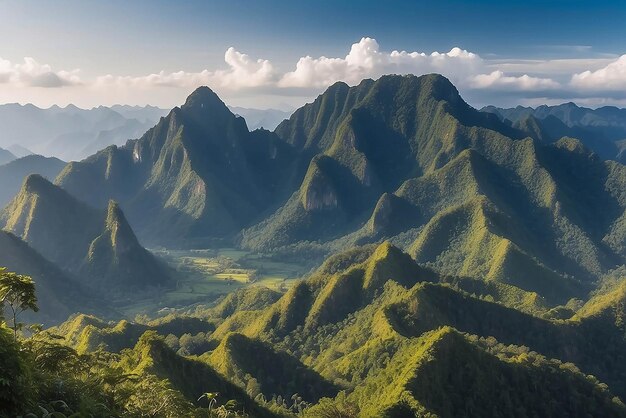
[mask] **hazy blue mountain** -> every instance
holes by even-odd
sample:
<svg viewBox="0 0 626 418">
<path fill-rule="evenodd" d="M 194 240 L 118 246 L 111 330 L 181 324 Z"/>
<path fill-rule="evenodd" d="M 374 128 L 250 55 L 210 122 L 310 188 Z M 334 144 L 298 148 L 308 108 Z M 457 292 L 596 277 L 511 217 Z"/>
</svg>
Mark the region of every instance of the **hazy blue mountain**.
<svg viewBox="0 0 626 418">
<path fill-rule="evenodd" d="M 118 105 L 114 105 L 109 108 L 128 119 L 135 119 L 143 123 L 152 122 L 153 125 L 161 117 L 165 117 L 170 110 L 148 105 L 142 106 Z"/>
<path fill-rule="evenodd" d="M 0 147 L 8 147 L 15 144 L 39 154 L 57 157 L 67 161 L 81 159 L 100 149 L 112 144 L 124 144 L 126 140 L 138 137 L 163 116 L 165 111 L 152 107 L 143 107 L 117 106 L 118 111 L 102 106 L 90 109 L 81 109 L 71 104 L 63 108 L 56 105 L 44 110 L 33 105 L 6 104 L 0 106 L 0 124 L 3 128 L 3 134 L 0 140 Z"/>
<path fill-rule="evenodd" d="M 248 128 L 252 130 L 263 128 L 267 130 L 273 130 L 284 120 L 289 118 L 293 111 L 285 111 L 274 109 L 260 109 L 237 107 L 229 106 L 229 109 L 236 114 L 243 117 L 246 121 Z"/>
<path fill-rule="evenodd" d="M 22 146 L 17 144 L 13 144 L 9 146 L 6 149 L 15 155 L 18 158 L 24 157 L 29 155 L 33 155 L 34 153 Z"/>
<path fill-rule="evenodd" d="M 573 137 L 579 139 L 586 146 L 604 159 L 613 159 L 622 163 L 626 163 L 623 151 L 623 142 L 626 138 L 626 110 L 611 106 L 607 106 L 594 109 L 580 107 L 571 102 L 555 106 L 542 105 L 536 108 L 518 106 L 514 108 L 499 108 L 492 106 L 484 107 L 482 111 L 496 114 L 502 119 L 508 121 L 532 137 L 539 140 L 553 142 L 563 137 Z"/>
<path fill-rule="evenodd" d="M 2 148 L 0 148 L 0 165 L 2 165 L 14 160 L 17 158 L 14 154 L 7 150 Z"/>
</svg>

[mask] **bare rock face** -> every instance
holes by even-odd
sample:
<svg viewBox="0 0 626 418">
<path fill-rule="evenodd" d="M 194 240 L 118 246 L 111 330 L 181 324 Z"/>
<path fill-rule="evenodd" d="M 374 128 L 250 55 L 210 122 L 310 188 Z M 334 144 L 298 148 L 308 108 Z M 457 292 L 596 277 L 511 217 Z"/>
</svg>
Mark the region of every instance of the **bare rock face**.
<svg viewBox="0 0 626 418">
<path fill-rule="evenodd" d="M 304 193 L 303 204 L 304 208 L 309 211 L 337 208 L 338 204 L 337 195 L 332 185 L 324 179 L 316 176 L 306 188 Z"/>
<path fill-rule="evenodd" d="M 325 157 L 319 158 L 314 158 L 310 165 L 301 189 L 301 202 L 306 211 L 311 211 L 329 209 L 333 209 L 338 207 L 338 194 L 330 177 L 323 171 Z"/>
</svg>

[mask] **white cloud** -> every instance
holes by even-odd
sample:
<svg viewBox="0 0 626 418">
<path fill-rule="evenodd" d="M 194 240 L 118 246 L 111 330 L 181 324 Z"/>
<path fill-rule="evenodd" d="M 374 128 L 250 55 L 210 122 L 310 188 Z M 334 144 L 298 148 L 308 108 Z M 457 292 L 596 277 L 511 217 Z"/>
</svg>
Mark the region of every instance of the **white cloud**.
<svg viewBox="0 0 626 418">
<path fill-rule="evenodd" d="M 576 88 L 586 90 L 605 91 L 619 89 L 626 89 L 626 53 L 604 67 L 593 71 L 589 70 L 579 73 L 573 75 L 571 81 L 571 85 Z"/>
<path fill-rule="evenodd" d="M 240 53 L 230 46 L 223 57 L 229 69 L 210 71 L 206 69 L 200 72 L 188 72 L 182 71 L 167 73 L 163 71 L 144 76 L 119 76 L 107 75 L 98 77 L 95 82 L 96 86 L 113 85 L 144 88 L 161 87 L 174 87 L 193 88 L 202 85 L 208 85 L 215 88 L 234 90 L 264 86 L 273 83 L 274 71 L 272 64 L 267 60 L 260 59 L 256 60 L 252 59 L 247 55 Z"/>
<path fill-rule="evenodd" d="M 548 78 L 531 77 L 525 74 L 517 77 L 511 76 L 506 76 L 500 69 L 487 74 L 480 74 L 475 76 L 471 79 L 470 86 L 479 89 L 492 88 L 523 91 L 537 91 L 557 89 L 560 88 L 560 84 Z"/>
<path fill-rule="evenodd" d="M 309 56 L 300 58 L 294 70 L 283 75 L 278 83 L 279 87 L 318 88 L 327 86 L 337 81 L 342 81 L 352 84 L 357 83 L 364 78 L 376 78 L 388 73 L 405 74 L 409 73 L 420 74 L 435 72 L 441 73 L 458 82 L 464 80 L 469 74 L 473 74 L 485 67 L 483 61 L 478 55 L 456 47 L 445 53 L 435 52 L 431 53 L 398 51 L 386 52 L 380 51 L 378 43 L 375 39 L 365 37 L 351 47 L 350 52 L 343 58 L 329 58 L 325 57 L 313 58 Z"/>
<path fill-rule="evenodd" d="M 80 84 L 79 70 L 65 71 L 53 71 L 51 66 L 47 64 L 42 64 L 31 57 L 25 57 L 23 63 L 18 63 L 14 64 L 7 60 L 0 58 L 0 83 L 9 83 L 16 86 L 31 87 L 43 87 L 47 88 L 67 86 Z"/>
<path fill-rule="evenodd" d="M 287 102 L 295 106 L 311 99 L 333 83 L 341 80 L 355 86 L 364 78 L 377 78 L 385 74 L 414 74 L 439 73 L 449 78 L 473 105 L 506 103 L 510 105 L 532 100 L 559 101 L 577 101 L 582 103 L 617 104 L 626 99 L 626 55 L 610 57 L 606 55 L 582 58 L 542 60 L 538 59 L 483 57 L 476 53 L 455 46 L 447 52 L 430 52 L 383 50 L 375 39 L 365 37 L 352 45 L 344 57 L 301 57 L 293 67 L 279 71 L 269 60 L 253 58 L 230 47 L 225 51 L 223 68 L 209 68 L 197 71 L 158 72 L 144 75 L 94 74 L 88 78 L 78 70 L 58 71 L 31 58 L 24 58 L 24 62 L 14 63 L 0 58 L 0 101 L 36 102 L 42 104 L 76 102 L 93 105 L 118 102 L 136 104 L 154 103 L 163 106 L 176 105 L 194 88 L 206 84 L 230 103 L 236 102 L 241 105 L 265 107 Z M 77 86 L 81 86 L 64 90 L 40 87 Z"/>
</svg>

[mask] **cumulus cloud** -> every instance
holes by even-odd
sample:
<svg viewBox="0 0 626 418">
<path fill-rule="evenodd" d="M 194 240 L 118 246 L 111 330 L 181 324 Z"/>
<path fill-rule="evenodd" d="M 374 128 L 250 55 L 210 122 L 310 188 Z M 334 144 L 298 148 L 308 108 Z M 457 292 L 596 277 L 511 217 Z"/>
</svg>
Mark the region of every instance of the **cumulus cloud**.
<svg viewBox="0 0 626 418">
<path fill-rule="evenodd" d="M 356 83 L 366 77 L 375 78 L 388 73 L 404 74 L 409 73 L 422 74 L 434 72 L 439 72 L 455 80 L 465 79 L 468 74 L 475 73 L 484 67 L 483 61 L 478 55 L 456 47 L 445 53 L 434 52 L 429 54 L 422 52 L 393 51 L 389 52 L 380 51 L 379 45 L 375 39 L 364 37 L 357 43 L 353 44 L 348 54 L 343 58 L 333 58 L 323 57 L 315 58 L 308 56 L 300 58 L 294 70 L 283 75 L 278 83 L 279 87 L 323 87 L 338 81 L 343 81 L 349 83 Z"/>
<path fill-rule="evenodd" d="M 560 88 L 560 84 L 552 79 L 546 78 L 532 77 L 525 74 L 517 77 L 511 76 L 506 76 L 500 69 L 487 74 L 480 74 L 473 77 L 470 82 L 470 86 L 474 88 L 502 88 L 510 90 L 527 91 L 534 91 L 551 90 Z"/>
<path fill-rule="evenodd" d="M 10 83 L 17 86 L 52 88 L 80 84 L 79 70 L 65 71 L 53 71 L 50 65 L 40 63 L 32 57 L 25 57 L 23 63 L 18 63 L 14 64 L 7 60 L 0 58 L 0 83 Z"/>
<path fill-rule="evenodd" d="M 63 93 L 62 100 L 69 100 L 69 92 L 92 97 L 92 104 L 107 102 L 143 103 L 154 101 L 162 105 L 167 100 L 178 100 L 200 85 L 208 85 L 227 100 L 248 98 L 267 106 L 265 97 L 280 103 L 285 100 L 295 103 L 308 100 L 338 80 L 354 85 L 366 78 L 377 78 L 385 74 L 414 74 L 439 73 L 449 78 L 474 105 L 505 102 L 509 105 L 525 100 L 563 101 L 578 100 L 602 104 L 615 103 L 626 99 L 626 56 L 561 59 L 554 60 L 485 58 L 474 52 L 455 47 L 446 52 L 412 52 L 382 49 L 374 38 L 364 37 L 350 47 L 344 57 L 302 56 L 294 66 L 279 70 L 267 59 L 254 58 L 231 47 L 225 51 L 223 68 L 208 68 L 196 72 L 184 71 L 168 72 L 164 71 L 136 76 L 120 74 L 95 75 L 85 80 L 79 70 L 59 71 L 28 57 L 18 64 L 0 58 L 0 84 L 5 84 L 4 97 L 28 97 L 28 94 L 54 97 L 55 89 L 40 89 L 66 86 L 81 85 L 83 89 L 72 89 Z"/>
<path fill-rule="evenodd" d="M 513 92 L 520 91 L 528 92 L 558 89 L 561 85 L 552 79 L 532 76 L 526 74 L 516 75 L 506 74 L 500 69 L 492 70 L 490 64 L 477 54 L 457 47 L 452 48 L 449 52 L 411 52 L 394 50 L 390 52 L 381 51 L 379 45 L 375 39 L 364 37 L 357 43 L 353 44 L 349 52 L 344 58 L 313 57 L 307 56 L 299 59 L 294 70 L 283 75 L 278 83 L 278 87 L 305 88 L 322 88 L 338 81 L 343 81 L 354 85 L 364 78 L 377 78 L 384 74 L 414 74 L 439 73 L 447 77 L 460 88 L 473 89 L 488 89 Z"/>
<path fill-rule="evenodd" d="M 226 51 L 224 59 L 229 68 L 222 70 L 210 71 L 206 69 L 200 72 L 189 72 L 181 71 L 169 73 L 161 72 L 138 77 L 105 75 L 97 78 L 95 85 L 116 85 L 145 88 L 158 87 L 177 87 L 192 88 L 202 85 L 208 85 L 215 88 L 234 90 L 264 86 L 273 82 L 274 70 L 270 61 L 261 59 L 254 60 L 247 55 L 239 52 L 232 47 Z"/>
<path fill-rule="evenodd" d="M 571 81 L 571 85 L 576 88 L 587 90 L 603 91 L 619 89 L 626 89 L 626 53 L 614 61 L 602 68 L 593 71 L 589 70 L 579 73 L 573 75 Z"/>
</svg>

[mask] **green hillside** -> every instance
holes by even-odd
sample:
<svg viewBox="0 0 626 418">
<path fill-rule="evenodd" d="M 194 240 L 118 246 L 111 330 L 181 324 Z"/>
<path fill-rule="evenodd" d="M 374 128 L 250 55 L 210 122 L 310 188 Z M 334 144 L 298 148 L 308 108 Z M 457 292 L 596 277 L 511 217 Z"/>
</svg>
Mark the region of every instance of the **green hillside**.
<svg viewBox="0 0 626 418">
<path fill-rule="evenodd" d="M 307 367 L 298 360 L 283 352 L 275 352 L 271 346 L 257 340 L 252 340 L 240 334 L 229 334 L 222 339 L 220 344 L 207 358 L 207 362 L 223 375 L 246 390 L 249 395 L 254 398 L 261 394 L 267 397 L 283 396 L 289 399 L 296 395 L 301 396 L 305 401 L 316 403 L 320 398 L 333 396 L 337 394 L 338 388 Z"/>
<path fill-rule="evenodd" d="M 340 412 L 350 417 L 401 416 L 626 416 L 623 400 L 626 378 L 623 357 L 626 347 L 624 328 L 624 290 L 623 281 L 592 298 L 569 320 L 552 320 L 545 301 L 539 295 L 508 284 L 442 275 L 420 266 L 408 255 L 387 242 L 377 246 L 357 247 L 336 255 L 277 301 L 272 293 L 247 288 L 210 309 L 192 312 L 189 317 L 175 315 L 145 324 L 124 321 L 111 325 L 90 316 L 78 316 L 51 331 L 65 336 L 65 341 L 87 355 L 98 348 L 113 351 L 136 347 L 121 353 L 123 369 L 164 379 L 191 402 L 198 391 L 216 391 L 246 407 L 251 416 L 295 416 L 300 409 L 305 416 L 317 417 Z M 184 344 L 192 344 L 199 358 L 181 350 Z M 217 328 L 200 318 L 211 317 Z"/>
</svg>

